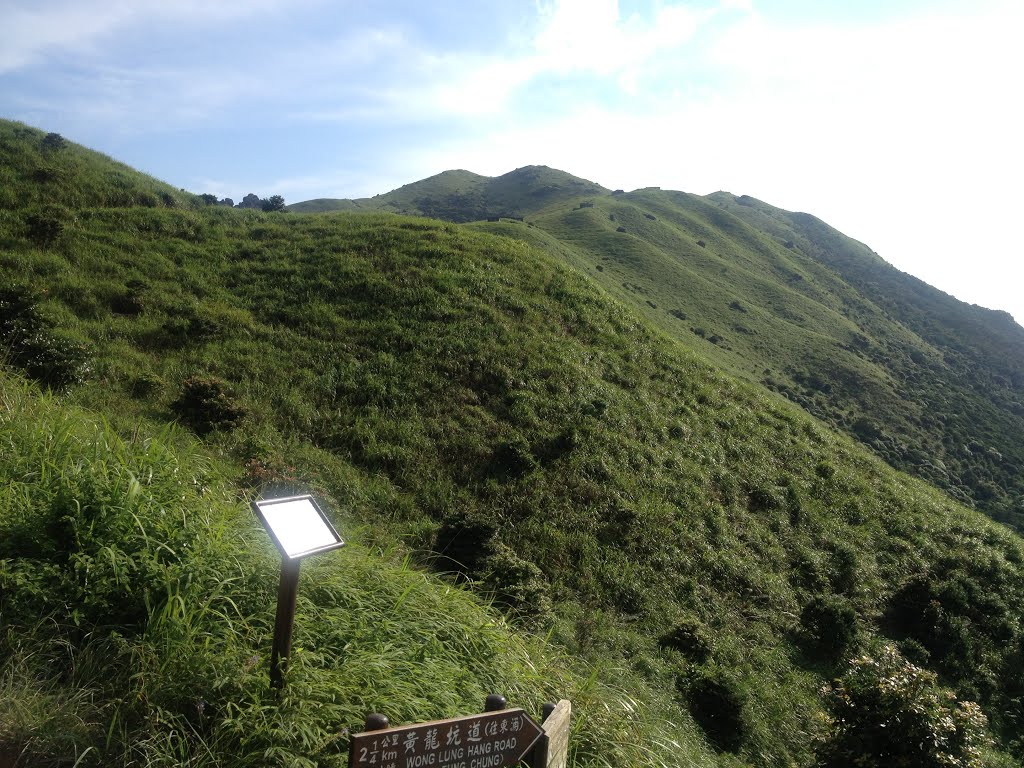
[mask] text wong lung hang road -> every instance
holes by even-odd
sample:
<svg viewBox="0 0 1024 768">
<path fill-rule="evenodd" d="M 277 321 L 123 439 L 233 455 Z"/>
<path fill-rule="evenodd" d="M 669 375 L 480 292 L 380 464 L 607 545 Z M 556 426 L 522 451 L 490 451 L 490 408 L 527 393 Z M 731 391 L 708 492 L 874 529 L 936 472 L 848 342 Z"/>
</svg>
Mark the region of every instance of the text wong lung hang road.
<svg viewBox="0 0 1024 768">
<path fill-rule="evenodd" d="M 464 717 L 362 733 L 351 737 L 349 768 L 502 768 L 516 765 L 534 745 L 544 731 L 521 709 L 509 709 Z"/>
</svg>

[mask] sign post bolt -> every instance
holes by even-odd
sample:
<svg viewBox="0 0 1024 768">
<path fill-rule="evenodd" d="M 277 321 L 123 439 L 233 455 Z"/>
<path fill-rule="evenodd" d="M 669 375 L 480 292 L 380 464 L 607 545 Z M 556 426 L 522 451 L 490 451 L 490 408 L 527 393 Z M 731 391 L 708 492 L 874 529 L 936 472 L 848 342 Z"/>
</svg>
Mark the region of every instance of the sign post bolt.
<svg viewBox="0 0 1024 768">
<path fill-rule="evenodd" d="M 503 695 L 497 694 L 491 694 L 486 697 L 485 704 L 485 712 L 499 711 L 505 709 L 507 705 L 507 699 Z"/>
</svg>

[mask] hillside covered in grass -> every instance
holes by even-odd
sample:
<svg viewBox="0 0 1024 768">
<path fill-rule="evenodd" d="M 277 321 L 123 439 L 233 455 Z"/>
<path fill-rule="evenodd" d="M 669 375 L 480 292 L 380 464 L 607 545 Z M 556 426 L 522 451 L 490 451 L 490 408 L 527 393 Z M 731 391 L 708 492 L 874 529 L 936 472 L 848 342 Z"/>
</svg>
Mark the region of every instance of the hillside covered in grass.
<svg viewBox="0 0 1024 768">
<path fill-rule="evenodd" d="M 44 742 L 60 762 L 91 746 L 99 764 L 129 764 L 130 745 L 149 722 L 168 724 L 160 762 L 279 764 L 278 753 L 330 765 L 360 714 L 390 704 L 394 723 L 468 710 L 486 687 L 501 686 L 521 699 L 572 698 L 579 714 L 577 765 L 846 765 L 870 749 L 916 764 L 1019 765 L 1024 657 L 1024 548 L 1019 537 L 919 480 L 901 474 L 804 412 L 672 338 L 546 245 L 553 236 L 536 226 L 520 239 L 444 222 L 382 214 L 306 215 L 205 208 L 186 200 L 176 207 L 64 207 L 58 235 L 41 242 L 32 236 L 29 206 L 0 209 L 3 336 L 11 372 L 4 380 L 3 494 L 0 504 L 0 648 L 16 698 L 97 726 L 70 740 Z M 269 701 L 263 674 L 275 562 L 242 500 L 262 490 L 314 491 L 360 545 L 316 564 L 304 609 L 310 618 L 286 706 Z M 165 633 L 198 650 L 203 708 L 175 687 L 178 653 Z M 20 749 L 39 728 L 20 725 L 21 704 L 0 714 L 0 746 Z M 12 135 L 5 124 L 7 152 L 31 161 L 45 134 Z M 155 667 L 124 666 L 126 680 L 107 670 L 110 642 Z M 365 672 L 375 648 L 394 655 L 394 675 Z M 85 438 L 52 442 L 59 420 L 72 419 Z M 424 654 L 436 654 L 471 675 L 433 671 Z M 51 643 L 65 654 L 38 667 L 32 649 Z M 462 593 L 464 588 L 490 599 L 515 629 Z M 20 376 L 60 393 L 47 398 L 30 393 Z M 341 608 L 368 606 L 364 624 Z M 607 753 L 592 747 L 610 733 Z"/>
<path fill-rule="evenodd" d="M 627 193 L 611 192 L 550 169 L 525 168 L 491 180 L 462 171 L 443 174 L 366 201 L 368 207 L 460 221 L 482 220 L 512 211 L 527 217 L 527 226 L 508 221 L 481 224 L 486 230 L 521 239 L 579 268 L 613 296 L 634 307 L 661 330 L 722 367 L 778 393 L 862 443 L 893 466 L 928 480 L 956 498 L 1020 529 L 1024 519 L 1024 343 L 1024 330 L 1006 314 L 965 304 L 886 264 L 877 254 L 810 215 L 784 211 L 752 198 L 720 192 L 706 197 L 651 188 Z M 481 189 L 503 188 L 501 205 L 481 205 Z M 331 210 L 330 206 L 309 207 L 300 203 L 294 210 Z"/>
</svg>

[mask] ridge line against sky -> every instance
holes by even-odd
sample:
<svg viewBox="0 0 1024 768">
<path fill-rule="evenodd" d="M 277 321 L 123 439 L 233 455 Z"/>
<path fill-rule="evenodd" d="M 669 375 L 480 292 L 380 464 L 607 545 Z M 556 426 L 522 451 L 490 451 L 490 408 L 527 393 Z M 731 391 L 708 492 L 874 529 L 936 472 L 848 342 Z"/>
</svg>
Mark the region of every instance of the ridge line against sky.
<svg viewBox="0 0 1024 768">
<path fill-rule="evenodd" d="M 240 198 L 248 192 L 283 195 L 290 203 L 312 198 L 373 196 L 447 169 L 462 168 L 492 177 L 531 163 L 548 165 L 616 189 L 655 186 L 702 194 L 722 189 L 813 214 L 873 248 L 890 263 L 963 300 L 1008 311 L 1024 323 L 1016 183 L 1024 174 L 1024 112 L 1017 103 L 1024 62 L 1024 3 L 1008 0 L 864 0 L 854 3 L 819 0 L 583 0 L 442 2 L 329 0 L 178 0 L 170 4 L 148 0 L 0 0 L 0 115 L 56 132 L 187 190 Z"/>
</svg>

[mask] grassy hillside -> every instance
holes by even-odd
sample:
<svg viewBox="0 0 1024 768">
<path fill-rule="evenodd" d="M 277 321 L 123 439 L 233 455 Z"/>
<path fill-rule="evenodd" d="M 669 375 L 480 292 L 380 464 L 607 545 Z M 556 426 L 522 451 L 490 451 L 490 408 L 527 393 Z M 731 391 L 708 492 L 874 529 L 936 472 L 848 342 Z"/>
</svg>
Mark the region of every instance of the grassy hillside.
<svg viewBox="0 0 1024 768">
<path fill-rule="evenodd" d="M 264 702 L 259 671 L 248 689 L 204 683 L 218 704 L 200 742 L 172 737 L 194 760 L 213 741 L 214 765 L 241 743 L 244 764 L 274 763 L 276 739 L 302 760 L 330 760 L 343 745 L 324 730 L 409 686 L 414 701 L 395 720 L 467 707 L 480 693 L 464 676 L 454 693 L 421 662 L 425 636 L 455 647 L 448 663 L 479 671 L 473 644 L 486 618 L 438 604 L 459 621 L 377 638 L 375 627 L 332 635 L 333 622 L 351 621 L 325 607 L 361 606 L 366 596 L 337 597 L 396 570 L 388 594 L 401 596 L 412 578 L 440 602 L 441 582 L 394 564 L 403 554 L 494 600 L 522 635 L 500 633 L 516 662 L 495 683 L 528 696 L 569 695 L 581 711 L 578 765 L 849 765 L 870 739 L 906 764 L 1016 765 L 1020 757 L 1024 652 L 1024 548 L 1019 537 L 889 466 L 764 389 L 727 374 L 658 329 L 562 259 L 584 257 L 593 219 L 574 243 L 528 226 L 498 222 L 530 243 L 457 225 L 390 215 L 323 216 L 239 211 L 78 208 L 58 236 L 42 244 L 28 236 L 26 209 L 0 213 L 0 271 L 11 367 L 65 393 L 50 408 L 82 407 L 141 444 L 172 419 L 196 433 L 219 476 L 209 479 L 158 460 L 157 534 L 135 537 L 130 503 L 94 479 L 62 485 L 66 475 L 114 473 L 127 494 L 149 471 L 125 448 L 87 460 L 90 442 L 70 444 L 63 459 L 10 464 L 0 522 L 20 549 L 1 549 L 3 658 L 19 665 L 52 627 L 71 627 L 85 575 L 74 563 L 121 563 L 111 541 L 135 563 L 156 561 L 150 597 L 129 617 L 105 612 L 129 582 L 106 571 L 107 598 L 62 645 L 72 653 L 89 639 L 157 632 L 156 618 L 178 606 L 162 569 L 166 544 L 212 507 L 221 519 L 253 527 L 231 495 L 269 489 L 316 491 L 367 549 L 391 553 L 360 569 L 319 564 L 312 603 L 326 610 L 304 640 L 320 670 L 383 645 L 397 654 L 399 674 L 358 678 L 365 691 L 349 702 L 350 683 L 298 684 L 292 710 Z M 78 694 L 104 708 L 103 728 L 126 699 L 144 708 L 132 724 L 184 720 L 193 700 L 162 693 L 175 678 L 158 677 L 143 697 L 106 690 Z M 584 680 L 552 671 L 562 657 L 576 660 L 616 693 L 605 707 Z M 0 442 L 12 457 L 46 455 L 49 427 Z M 75 696 L 74 666 L 61 662 L 42 678 L 55 702 Z M 240 657 L 265 644 L 266 624 L 238 619 Z M 217 593 L 214 570 L 190 586 L 189 606 Z M 254 726 L 233 719 L 239 701 L 282 726 Z M 34 423 L 20 403 L 2 410 L 9 432 Z M 121 521 L 106 528 L 78 515 L 82 500 Z M 112 755 L 117 763 L 138 731 L 117 724 Z M 647 245 L 626 239 L 616 265 L 651 255 Z M 37 526 L 27 499 L 40 497 L 58 525 Z M 0 719 L 0 744 L 23 744 L 10 734 L 21 706 Z M 234 656 L 217 652 L 203 663 L 214 681 Z M 760 242 L 737 217 L 727 242 Z M 616 747 L 606 755 L 589 746 L 606 729 Z M 202 562 L 236 573 L 221 548 Z M 242 590 L 241 616 L 267 610 Z M 626 229 L 671 218 L 649 210 Z M 534 653 L 528 634 L 547 638 L 549 656 Z M 33 681 L 41 674 L 32 666 L 2 679 Z M 170 562 L 178 575 L 205 570 Z M 272 591 L 272 574 L 251 590 Z"/>
<path fill-rule="evenodd" d="M 134 206 L 174 208 L 193 205 L 195 198 L 100 154 L 71 143 L 58 134 L 45 132 L 17 123 L 0 120 L 0 210 L 30 209 L 41 219 L 57 220 L 68 209 L 83 207 L 121 207 Z M 39 222 L 37 235 L 46 237 L 46 221 Z"/>
<path fill-rule="evenodd" d="M 395 552 L 367 549 L 349 520 L 337 519 L 351 539 L 345 550 L 304 562 L 288 686 L 280 698 L 267 686 L 279 557 L 218 463 L 181 430 L 136 428 L 130 440 L 121 439 L 97 414 L 66 406 L 2 375 L 0 389 L 0 765 L 312 766 L 347 765 L 347 730 L 360 729 L 366 713 L 383 710 L 396 724 L 478 712 L 487 693 L 500 690 L 517 705 L 537 713 L 543 700 L 569 696 L 578 704 L 573 746 L 579 764 L 637 764 L 658 759 L 658 734 L 666 729 L 635 701 L 580 674 L 552 648 L 512 633 L 498 615 L 468 595 L 410 568 Z M 690 746 L 700 761 L 700 745 Z"/>
<path fill-rule="evenodd" d="M 961 501 L 1019 529 L 1024 523 L 1024 386 L 1024 330 L 1003 313 L 967 305 L 890 266 L 868 248 L 809 215 L 790 213 L 745 196 L 718 193 L 705 197 L 648 188 L 625 194 L 558 180 L 562 172 L 527 168 L 493 180 L 463 171 L 447 172 L 368 201 L 339 201 L 335 209 L 375 208 L 460 221 L 477 221 L 512 212 L 528 215 L 533 229 L 492 222 L 483 229 L 520 238 L 586 271 L 614 297 L 634 306 L 662 330 L 729 370 L 779 393 L 859 441 L 896 468 L 918 475 Z M 294 210 L 331 210 L 298 204 Z"/>
<path fill-rule="evenodd" d="M 1019 436 L 1024 433 L 1024 329 L 1007 314 L 964 303 L 887 264 L 863 244 L 852 240 L 810 215 L 783 211 L 755 200 L 719 194 L 715 203 L 789 244 L 794 251 L 832 269 L 856 293 L 843 297 L 845 313 L 858 325 L 857 350 L 860 356 L 888 369 L 903 407 L 861 413 L 861 420 L 847 425 L 896 466 L 917 472 L 960 498 L 971 500 L 997 518 L 1020 527 L 1024 506 L 1024 445 Z M 835 403 L 822 414 L 836 421 Z M 893 334 L 893 325 L 906 331 L 901 337 Z"/>
<path fill-rule="evenodd" d="M 532 229 L 501 224 L 479 225 L 484 229 L 524 239 L 583 270 L 617 298 L 633 306 L 666 333 L 726 369 L 777 392 L 866 445 L 892 465 L 928 480 L 954 497 L 1020 529 L 1024 519 L 1024 442 L 1024 330 L 1003 314 L 966 305 L 889 266 L 867 248 L 806 214 L 790 214 L 759 202 L 720 193 L 707 198 L 651 189 L 616 195 L 592 196 L 550 206 L 530 217 Z"/>
</svg>

